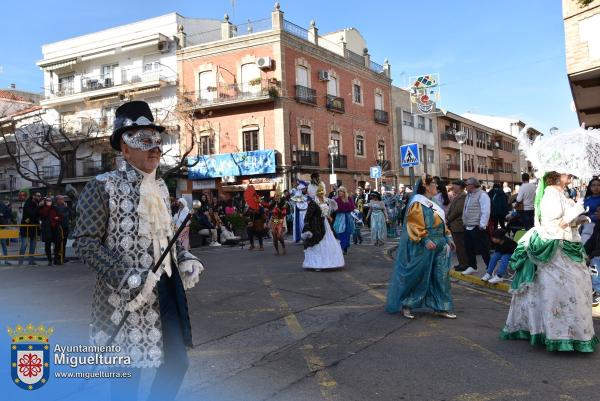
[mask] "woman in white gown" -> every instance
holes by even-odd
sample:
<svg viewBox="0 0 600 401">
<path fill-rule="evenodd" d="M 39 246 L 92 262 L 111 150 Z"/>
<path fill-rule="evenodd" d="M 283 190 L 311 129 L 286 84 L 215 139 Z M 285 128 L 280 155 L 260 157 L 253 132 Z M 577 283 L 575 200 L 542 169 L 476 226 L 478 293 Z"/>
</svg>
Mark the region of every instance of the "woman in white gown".
<svg viewBox="0 0 600 401">
<path fill-rule="evenodd" d="M 512 298 L 510 309 L 505 326 L 501 333 L 501 338 L 529 340 L 531 344 L 544 345 L 548 351 L 570 351 L 593 352 L 598 342 L 594 332 L 592 317 L 592 290 L 590 276 L 585 260 L 585 255 L 577 228 L 588 219 L 582 215 L 585 211 L 582 204 L 574 202 L 565 196 L 564 189 L 571 181 L 571 176 L 550 171 L 539 185 L 536 201 L 536 226 L 527 233 L 521 240 L 511 259 L 510 267 L 516 271 L 511 288 Z"/>
<path fill-rule="evenodd" d="M 335 211 L 337 205 L 336 202 L 325 197 L 325 189 L 322 182 L 317 190 L 315 199 L 310 201 L 307 210 L 304 222 L 304 227 L 302 235 L 304 242 L 304 256 L 303 268 L 317 270 L 339 268 L 343 267 L 345 263 L 343 253 L 339 242 L 334 235 L 331 226 L 331 219 L 330 214 Z"/>
</svg>

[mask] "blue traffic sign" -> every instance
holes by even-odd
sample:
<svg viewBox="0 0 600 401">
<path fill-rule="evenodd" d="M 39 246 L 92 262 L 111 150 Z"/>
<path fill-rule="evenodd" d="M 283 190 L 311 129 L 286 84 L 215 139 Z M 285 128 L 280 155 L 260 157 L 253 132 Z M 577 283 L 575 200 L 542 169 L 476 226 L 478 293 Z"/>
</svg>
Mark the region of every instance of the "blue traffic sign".
<svg viewBox="0 0 600 401">
<path fill-rule="evenodd" d="M 372 166 L 374 167 L 370 167 L 370 178 L 375 179 L 381 178 L 382 174 L 382 170 L 380 166 Z"/>
<path fill-rule="evenodd" d="M 417 142 L 410 144 L 402 145 L 400 149 L 401 159 L 401 166 L 402 168 L 418 166 L 420 163 L 419 151 Z"/>
</svg>

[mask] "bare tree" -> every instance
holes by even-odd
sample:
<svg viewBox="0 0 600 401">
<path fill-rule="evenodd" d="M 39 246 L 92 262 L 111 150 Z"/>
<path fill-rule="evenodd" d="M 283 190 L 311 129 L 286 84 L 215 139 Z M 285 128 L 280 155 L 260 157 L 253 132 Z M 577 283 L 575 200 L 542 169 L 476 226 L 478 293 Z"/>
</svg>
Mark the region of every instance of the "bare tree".
<svg viewBox="0 0 600 401">
<path fill-rule="evenodd" d="M 39 184 L 49 188 L 61 188 L 63 179 L 75 175 L 75 162 L 90 159 L 98 150 L 108 148 L 105 133 L 101 128 L 101 122 L 86 118 L 81 118 L 78 125 L 75 121 L 69 122 L 49 123 L 43 110 L 39 109 L 29 113 L 20 120 L 14 115 L 4 118 L 4 122 L 0 128 L 1 146 L 12 162 L 17 173 L 24 179 L 34 184 Z M 48 160 L 48 156 L 55 163 L 49 166 L 39 160 Z M 88 151 L 83 153 L 84 144 Z"/>
</svg>

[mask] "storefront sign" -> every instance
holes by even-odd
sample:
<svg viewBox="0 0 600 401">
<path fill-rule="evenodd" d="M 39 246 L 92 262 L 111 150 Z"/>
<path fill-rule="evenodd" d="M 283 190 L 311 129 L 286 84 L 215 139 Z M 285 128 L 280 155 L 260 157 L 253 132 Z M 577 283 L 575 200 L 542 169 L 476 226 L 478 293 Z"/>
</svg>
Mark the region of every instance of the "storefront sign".
<svg viewBox="0 0 600 401">
<path fill-rule="evenodd" d="M 194 190 L 215 189 L 216 189 L 216 182 L 214 179 L 212 180 L 192 181 L 192 189 Z"/>
<path fill-rule="evenodd" d="M 188 179 L 195 180 L 228 176 L 240 176 L 264 174 L 272 174 L 276 172 L 275 150 L 259 150 L 256 151 L 222 154 L 208 156 L 188 157 Z"/>
</svg>

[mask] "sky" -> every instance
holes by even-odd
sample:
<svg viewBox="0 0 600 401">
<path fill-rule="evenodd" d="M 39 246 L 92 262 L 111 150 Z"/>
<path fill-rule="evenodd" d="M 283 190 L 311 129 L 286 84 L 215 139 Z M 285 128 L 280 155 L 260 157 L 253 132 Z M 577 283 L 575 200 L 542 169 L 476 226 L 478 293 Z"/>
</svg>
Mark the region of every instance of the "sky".
<svg viewBox="0 0 600 401">
<path fill-rule="evenodd" d="M 313 19 L 321 34 L 349 27 L 356 27 L 366 40 L 372 60 L 382 64 L 387 57 L 391 65 L 394 86 L 407 87 L 409 77 L 429 73 L 439 73 L 442 86 L 439 107 L 460 114 L 468 112 L 518 118 L 545 133 L 554 125 L 562 130 L 577 127 L 577 116 L 571 109 L 572 100 L 566 72 L 561 0 L 507 0 L 497 1 L 475 0 L 431 0 L 427 2 L 412 0 L 382 0 L 367 2 L 363 0 L 310 0 L 280 2 L 286 19 L 306 28 Z M 175 11 L 187 17 L 222 19 L 226 12 L 234 24 L 270 17 L 274 0 L 174 0 L 164 1 L 152 0 L 54 1 L 30 0 L 5 2 L 0 19 L 0 35 L 3 39 L 0 57 L 0 89 L 15 83 L 19 89 L 41 92 L 43 84 L 42 71 L 34 64 L 41 59 L 41 45 Z"/>
</svg>

